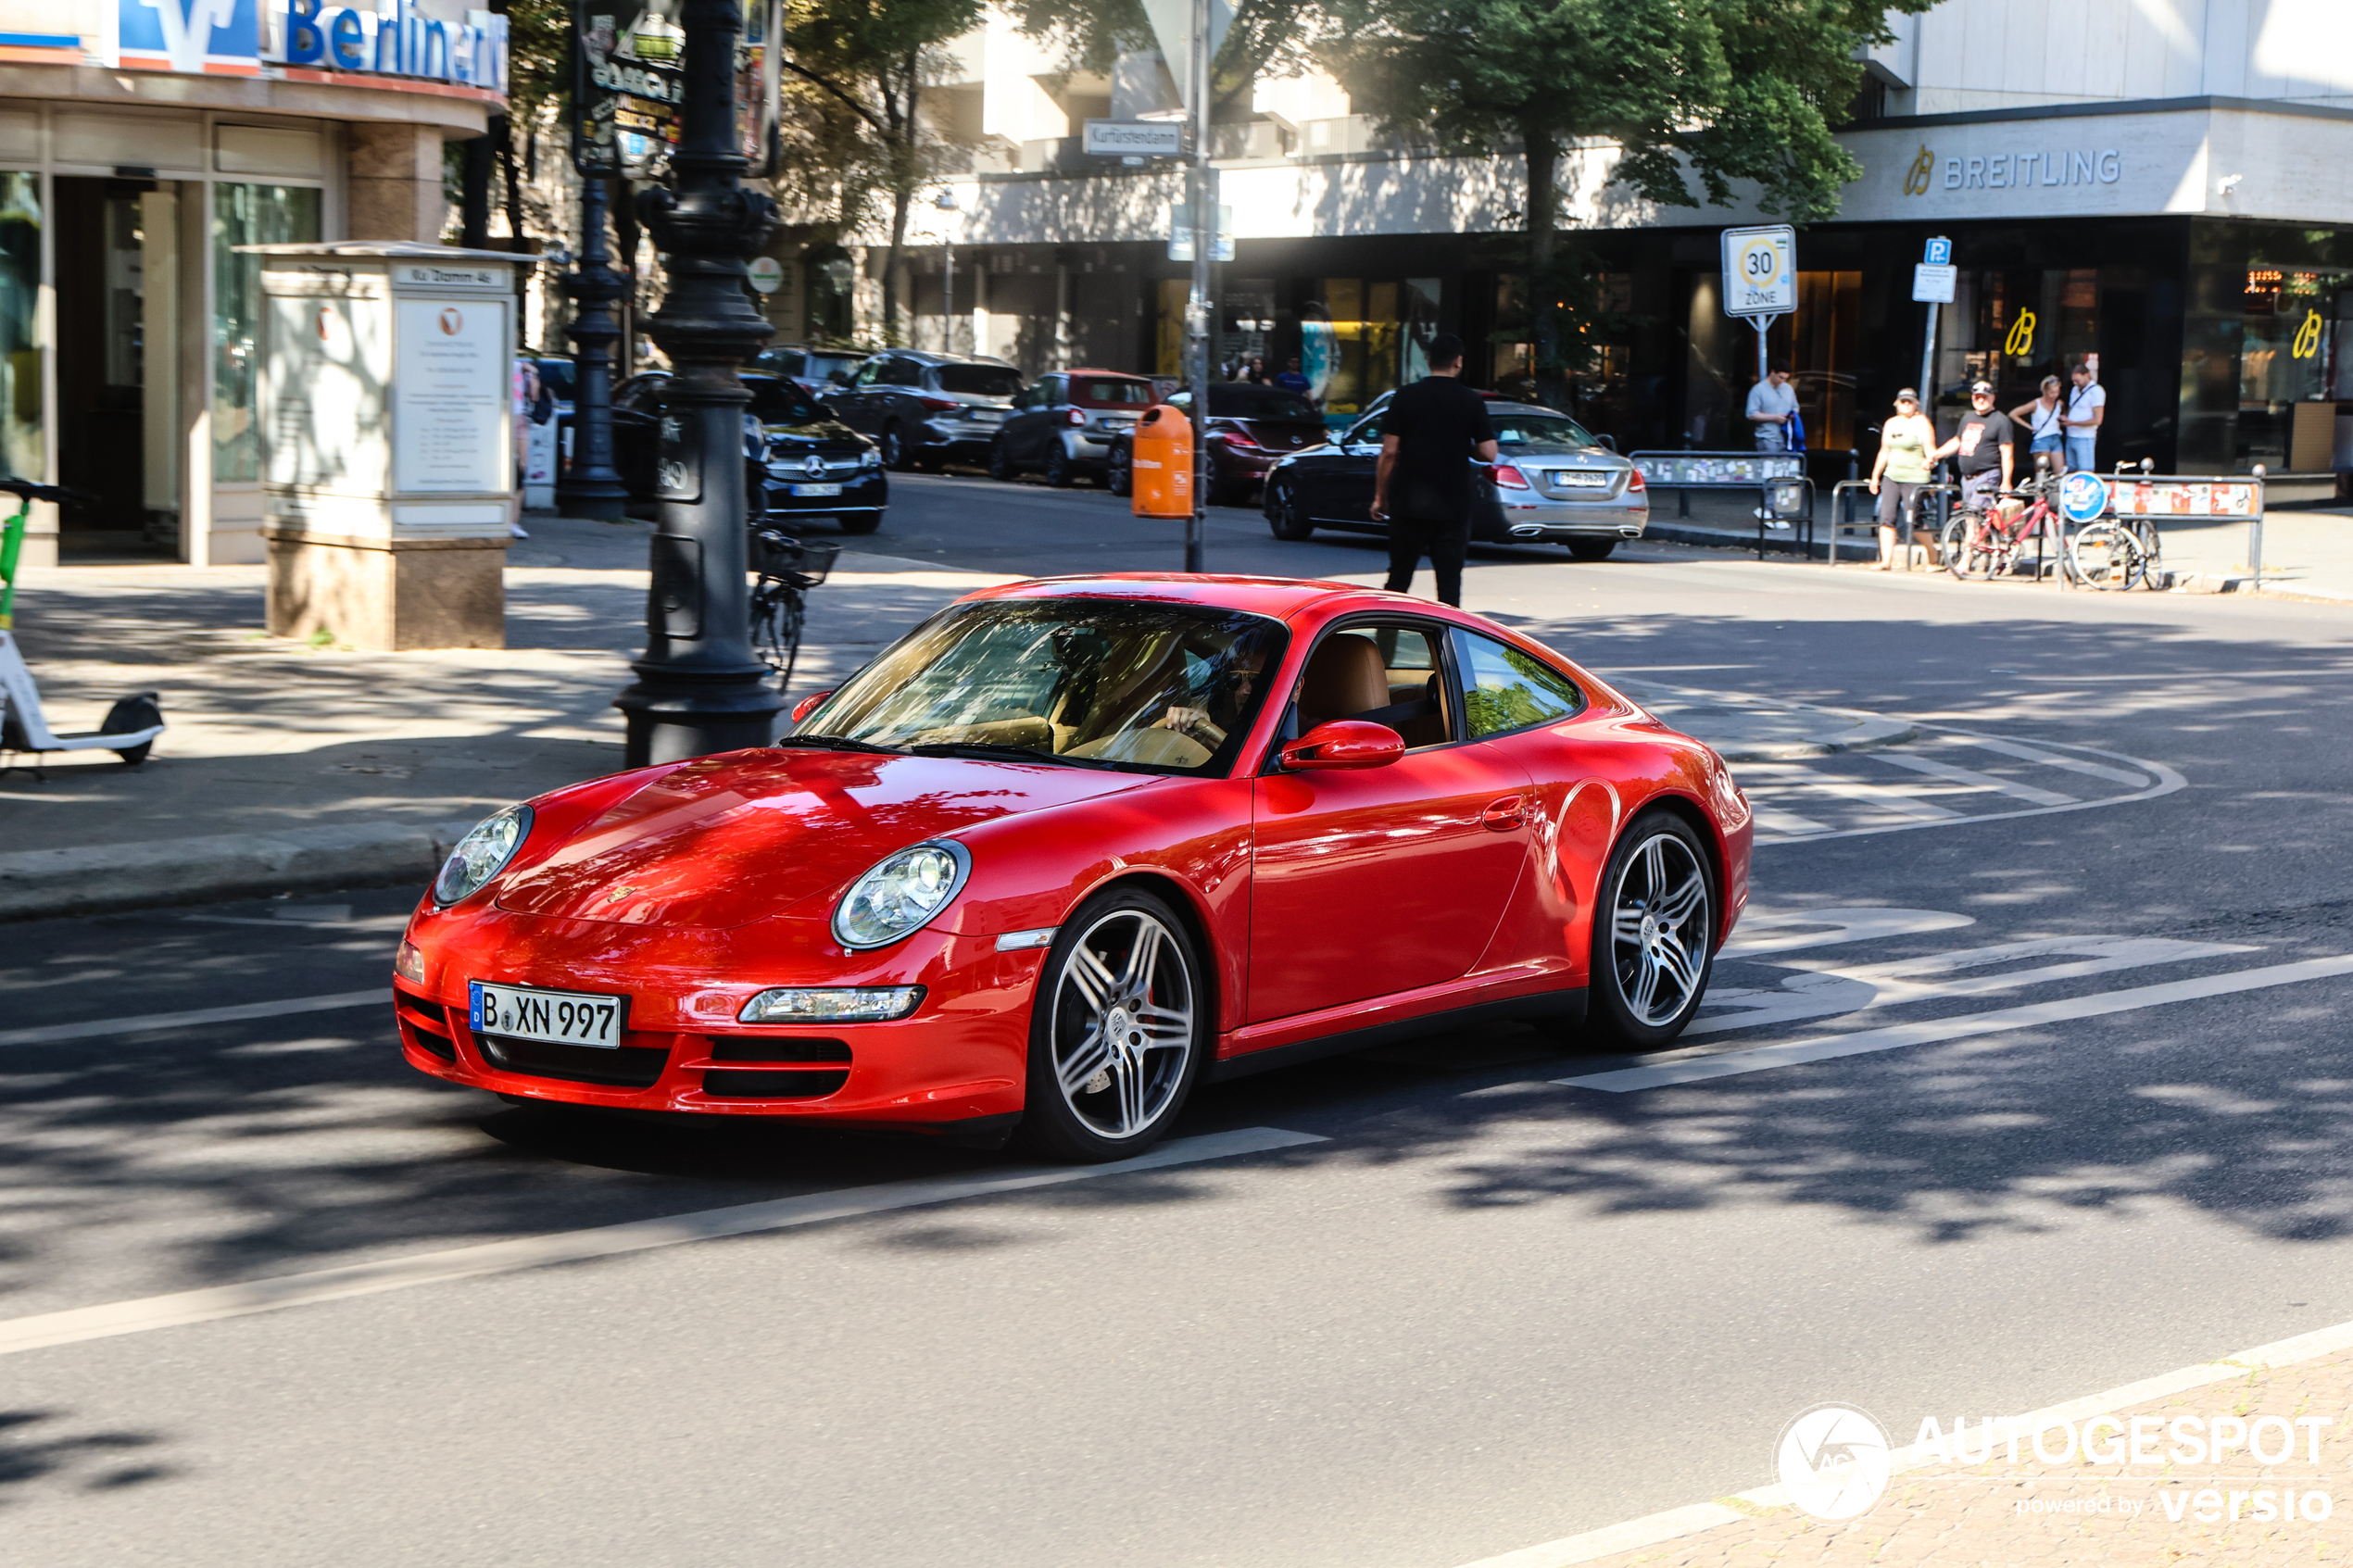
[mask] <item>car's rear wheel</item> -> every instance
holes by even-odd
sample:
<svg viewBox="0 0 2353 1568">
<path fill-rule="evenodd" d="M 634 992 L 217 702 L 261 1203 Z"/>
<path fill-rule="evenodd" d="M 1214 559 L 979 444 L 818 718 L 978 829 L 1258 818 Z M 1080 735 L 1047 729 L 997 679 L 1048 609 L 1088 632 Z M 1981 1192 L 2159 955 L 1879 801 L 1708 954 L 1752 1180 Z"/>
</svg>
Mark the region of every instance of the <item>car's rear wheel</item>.
<svg viewBox="0 0 2353 1568">
<path fill-rule="evenodd" d="M 1717 895 L 1707 853 L 1696 831 L 1684 819 L 1665 811 L 1650 811 L 1637 819 L 1619 841 L 1604 869 L 1596 901 L 1587 1016 L 1603 1035 L 1634 1049 L 1655 1049 L 1672 1042 L 1689 1023 L 1705 990 L 1712 966 Z"/>
<path fill-rule="evenodd" d="M 1567 547 L 1573 558 L 1581 561 L 1592 562 L 1605 559 L 1613 553 L 1618 542 L 1616 538 L 1573 538 L 1567 542 Z"/>
<path fill-rule="evenodd" d="M 1127 1158 L 1158 1143 L 1175 1121 L 1200 1071 L 1212 1024 L 1201 962 L 1185 927 L 1163 900 L 1140 890 L 1114 889 L 1089 901 L 1065 922 L 1042 967 L 1033 1012 L 1022 1140 L 1038 1152 L 1057 1159 L 1094 1163 Z"/>
<path fill-rule="evenodd" d="M 1131 495 L 1133 487 L 1132 453 L 1128 448 L 1122 446 L 1113 448 L 1107 462 L 1106 485 L 1112 495 L 1124 497 Z"/>
<path fill-rule="evenodd" d="M 1016 479 L 1018 471 L 1013 463 L 1007 443 L 1001 436 L 991 442 L 988 470 L 990 479 L 1000 482 L 1009 482 Z"/>
<path fill-rule="evenodd" d="M 1290 485 L 1270 482 L 1265 503 L 1265 511 L 1274 535 L 1278 539 L 1289 541 L 1306 540 L 1315 532 Z"/>
<path fill-rule="evenodd" d="M 1049 486 L 1056 488 L 1068 488 L 1076 482 L 1076 471 L 1062 439 L 1058 436 L 1049 447 L 1043 469 L 1043 478 Z"/>
</svg>

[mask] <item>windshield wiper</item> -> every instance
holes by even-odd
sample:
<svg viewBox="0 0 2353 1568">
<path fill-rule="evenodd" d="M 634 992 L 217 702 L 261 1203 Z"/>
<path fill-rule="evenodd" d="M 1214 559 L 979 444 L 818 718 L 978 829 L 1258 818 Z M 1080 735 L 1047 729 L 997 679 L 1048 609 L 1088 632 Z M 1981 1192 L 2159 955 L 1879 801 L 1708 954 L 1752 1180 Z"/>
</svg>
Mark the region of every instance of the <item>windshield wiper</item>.
<svg viewBox="0 0 2353 1568">
<path fill-rule="evenodd" d="M 819 749 L 883 755 L 902 755 L 898 749 L 870 742 L 848 737 L 821 734 L 797 734 L 781 738 L 773 743 L 779 746 L 807 746 Z"/>
<path fill-rule="evenodd" d="M 1107 761 L 1058 755 L 1016 746 L 976 742 L 920 744 L 907 748 L 912 755 L 951 757 L 1100 768 L 1111 766 Z"/>
</svg>

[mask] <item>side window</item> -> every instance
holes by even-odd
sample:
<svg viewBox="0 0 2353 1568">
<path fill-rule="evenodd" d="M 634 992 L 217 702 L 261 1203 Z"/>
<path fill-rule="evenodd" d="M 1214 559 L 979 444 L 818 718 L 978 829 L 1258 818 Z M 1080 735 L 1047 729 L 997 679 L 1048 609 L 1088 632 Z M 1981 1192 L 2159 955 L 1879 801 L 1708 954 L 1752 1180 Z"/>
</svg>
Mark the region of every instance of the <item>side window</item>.
<svg viewBox="0 0 2353 1568">
<path fill-rule="evenodd" d="M 852 383 L 859 387 L 868 387 L 874 385 L 881 375 L 885 362 L 879 358 L 867 360 L 859 368 Z"/>
<path fill-rule="evenodd" d="M 887 361 L 883 378 L 887 384 L 897 386 L 919 386 L 923 384 L 925 368 L 920 362 L 907 358 L 893 357 Z"/>
<path fill-rule="evenodd" d="M 1573 715 L 1585 706 L 1584 695 L 1573 681 L 1537 659 L 1491 638 L 1457 628 L 1453 633 L 1468 732 L 1473 739 L 1508 733 Z"/>
<path fill-rule="evenodd" d="M 1409 749 L 1442 745 L 1453 738 L 1437 638 L 1427 625 L 1380 624 L 1350 627 L 1325 637 L 1309 659 L 1297 697 L 1296 734 L 1338 719 L 1358 719 L 1381 723 L 1400 733 Z"/>
<path fill-rule="evenodd" d="M 1052 375 L 1042 379 L 1031 391 L 1032 406 L 1042 408 L 1059 406 L 1067 400 L 1067 378 L 1058 375 Z"/>
</svg>

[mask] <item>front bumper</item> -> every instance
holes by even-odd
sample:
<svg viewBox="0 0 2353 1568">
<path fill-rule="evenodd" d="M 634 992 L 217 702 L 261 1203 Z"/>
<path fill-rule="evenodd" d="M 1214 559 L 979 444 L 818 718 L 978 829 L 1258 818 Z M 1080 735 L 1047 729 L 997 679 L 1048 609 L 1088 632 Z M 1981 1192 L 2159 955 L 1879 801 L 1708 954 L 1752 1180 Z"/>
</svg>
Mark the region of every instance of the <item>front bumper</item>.
<svg viewBox="0 0 2353 1568">
<path fill-rule="evenodd" d="M 900 1125 L 933 1132 L 1019 1114 L 1023 1103 L 1030 1005 L 1042 951 L 997 952 L 994 940 L 925 930 L 883 954 L 843 955 L 819 920 L 776 920 L 730 931 L 655 929 L 484 911 L 457 917 L 424 909 L 409 935 L 427 959 L 423 984 L 396 980 L 395 1011 L 404 1059 L 419 1072 L 506 1096 L 616 1110 L 764 1116 Z M 628 997 L 627 1026 L 618 1051 L 477 1037 L 468 1023 L 472 979 Z M 926 997 L 912 1017 L 892 1022 L 749 1026 L 735 1021 L 746 998 L 773 985 L 925 985 Z"/>
</svg>

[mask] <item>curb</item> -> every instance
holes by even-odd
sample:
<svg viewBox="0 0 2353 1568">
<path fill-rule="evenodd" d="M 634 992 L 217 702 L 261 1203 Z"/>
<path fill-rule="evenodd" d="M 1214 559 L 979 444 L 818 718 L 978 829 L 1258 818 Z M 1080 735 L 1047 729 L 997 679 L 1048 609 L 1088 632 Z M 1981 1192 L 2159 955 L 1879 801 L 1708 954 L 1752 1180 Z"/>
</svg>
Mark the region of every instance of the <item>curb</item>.
<svg viewBox="0 0 2353 1568">
<path fill-rule="evenodd" d="M 109 846 L 57 848 L 0 854 L 0 922 L 88 914 L 290 892 L 427 883 L 473 821 L 431 824 L 369 822 L 265 833 L 217 834 Z"/>
</svg>

